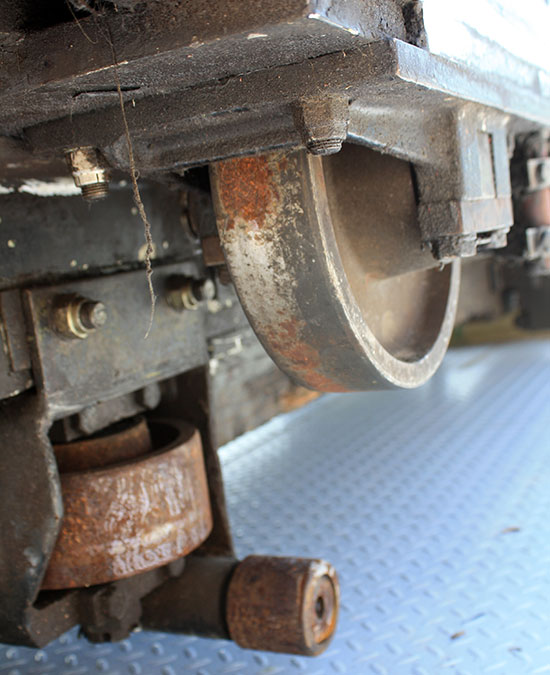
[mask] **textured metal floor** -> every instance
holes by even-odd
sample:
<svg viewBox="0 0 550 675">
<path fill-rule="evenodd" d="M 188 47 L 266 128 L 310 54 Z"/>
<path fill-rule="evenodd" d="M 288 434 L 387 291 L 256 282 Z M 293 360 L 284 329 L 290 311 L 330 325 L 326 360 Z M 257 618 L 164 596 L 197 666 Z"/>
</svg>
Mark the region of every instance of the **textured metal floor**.
<svg viewBox="0 0 550 675">
<path fill-rule="evenodd" d="M 40 652 L 0 646 L 0 674 L 75 674 L 108 673 L 112 675 L 333 674 L 418 675 L 498 673 L 508 675 L 550 672 L 550 342 L 459 350 L 449 354 L 441 371 L 430 384 L 417 391 L 327 396 L 304 409 L 277 419 L 225 447 L 222 452 L 231 514 L 240 555 L 256 552 L 327 557 L 337 566 L 344 592 L 339 632 L 325 656 L 313 659 L 246 652 L 229 643 L 140 632 L 124 643 L 92 646 L 70 633 Z"/>
</svg>

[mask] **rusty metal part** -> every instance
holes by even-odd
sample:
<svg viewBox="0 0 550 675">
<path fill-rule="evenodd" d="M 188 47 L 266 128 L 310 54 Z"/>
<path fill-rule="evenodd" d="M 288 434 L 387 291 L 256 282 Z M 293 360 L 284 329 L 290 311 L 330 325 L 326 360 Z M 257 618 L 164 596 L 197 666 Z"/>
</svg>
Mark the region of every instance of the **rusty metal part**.
<svg viewBox="0 0 550 675">
<path fill-rule="evenodd" d="M 213 383 L 207 368 L 195 368 L 163 384 L 162 402 L 158 410 L 158 416 L 181 418 L 184 411 L 186 420 L 199 430 L 201 436 L 208 484 L 209 500 L 213 523 L 212 531 L 199 550 L 201 555 L 214 555 L 229 556 L 234 555 L 232 539 L 225 499 L 222 473 L 217 449 L 219 442 L 215 435 L 214 422 L 218 408 L 213 397 Z"/>
<path fill-rule="evenodd" d="M 339 600 L 339 586 L 336 574 L 330 563 L 320 560 L 252 555 L 240 562 L 233 557 L 211 556 L 191 556 L 187 559 L 184 573 L 153 591 L 143 602 L 142 626 L 147 629 L 190 634 L 219 639 L 234 639 L 241 647 L 270 651 L 310 655 L 317 655 L 326 648 L 336 628 Z"/>
<path fill-rule="evenodd" d="M 435 372 L 445 353 L 453 326 L 458 294 L 460 270 L 457 262 L 438 269 L 429 251 L 425 249 L 417 219 L 414 187 L 409 164 L 358 146 L 345 145 L 341 153 L 327 158 L 314 157 L 302 151 L 288 154 L 281 152 L 220 162 L 212 168 L 212 181 L 220 238 L 240 300 L 258 337 L 277 364 L 300 384 L 321 391 L 363 390 L 398 386 L 413 387 L 422 384 Z"/>
<path fill-rule="evenodd" d="M 87 201 L 93 201 L 104 198 L 108 194 L 110 177 L 108 167 L 97 149 L 90 147 L 82 147 L 69 150 L 66 153 L 67 160 L 72 173 L 75 185 L 81 189 L 82 195 Z"/>
<path fill-rule="evenodd" d="M 54 298 L 51 316 L 51 326 L 62 337 L 85 339 L 89 334 L 102 327 L 107 322 L 107 312 L 105 306 L 102 302 L 91 300 L 76 294 L 68 294 Z"/>
<path fill-rule="evenodd" d="M 204 262 L 207 267 L 212 267 L 225 265 L 225 259 L 218 236 L 211 235 L 213 236 L 208 236 L 201 239 L 201 244 Z"/>
<path fill-rule="evenodd" d="M 232 284 L 232 279 L 226 264 L 222 266 L 219 266 L 217 272 L 219 281 L 223 286 L 227 286 Z"/>
<path fill-rule="evenodd" d="M 230 636 L 240 647 L 314 656 L 322 652 L 328 645 L 336 627 L 339 602 L 339 585 L 335 570 L 327 561 L 296 558 L 282 558 L 252 555 L 246 558 L 237 566 L 230 580 L 227 597 L 227 622 Z"/>
<path fill-rule="evenodd" d="M 204 541 L 213 527 L 201 442 L 198 432 L 188 425 L 156 421 L 151 427 L 153 443 L 160 450 L 136 459 L 98 469 L 69 473 L 60 475 L 64 509 L 62 526 L 42 585 L 42 589 L 59 589 L 93 585 L 123 578 L 161 566 L 192 551 Z"/>
<path fill-rule="evenodd" d="M 59 443 L 54 445 L 54 450 L 60 474 L 78 471 L 85 471 L 114 464 L 139 457 L 152 451 L 152 443 L 147 423 L 145 419 L 141 417 L 129 422 L 123 422 L 110 428 L 105 432 L 86 438 L 67 443 Z"/>
</svg>

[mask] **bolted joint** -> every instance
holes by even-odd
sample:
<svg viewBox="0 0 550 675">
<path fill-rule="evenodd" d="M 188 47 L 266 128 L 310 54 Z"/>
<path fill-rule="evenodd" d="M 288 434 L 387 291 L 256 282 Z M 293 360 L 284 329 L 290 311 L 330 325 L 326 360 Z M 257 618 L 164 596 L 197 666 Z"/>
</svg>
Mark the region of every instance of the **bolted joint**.
<svg viewBox="0 0 550 675">
<path fill-rule="evenodd" d="M 327 95 L 319 98 L 303 99 L 296 103 L 294 109 L 294 120 L 297 129 L 307 150 L 311 153 L 317 155 L 328 155 L 338 153 L 346 139 L 349 120 L 349 98 L 338 95 Z"/>
<path fill-rule="evenodd" d="M 210 278 L 199 280 L 183 277 L 172 278 L 166 298 L 169 305 L 174 309 L 178 311 L 189 310 L 197 310 L 202 302 L 212 300 L 216 297 L 216 287 L 214 281 Z"/>
<path fill-rule="evenodd" d="M 91 201 L 102 199 L 108 194 L 110 174 L 106 163 L 99 151 L 95 148 L 89 146 L 87 147 L 76 148 L 66 151 L 66 157 L 76 186 L 80 188 L 84 199 Z"/>
<path fill-rule="evenodd" d="M 54 300 L 50 323 L 53 329 L 63 337 L 85 339 L 89 334 L 102 327 L 107 322 L 107 311 L 105 305 L 101 302 L 88 299 L 74 294 L 61 296 Z"/>
</svg>

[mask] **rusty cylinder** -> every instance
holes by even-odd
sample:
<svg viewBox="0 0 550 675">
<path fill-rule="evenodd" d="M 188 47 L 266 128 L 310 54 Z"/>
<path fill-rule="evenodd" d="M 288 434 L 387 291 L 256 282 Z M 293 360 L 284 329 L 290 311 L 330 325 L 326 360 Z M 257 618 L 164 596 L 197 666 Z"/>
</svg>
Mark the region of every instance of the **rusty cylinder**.
<svg viewBox="0 0 550 675">
<path fill-rule="evenodd" d="M 192 556 L 187 558 L 185 569 L 181 577 L 166 582 L 143 600 L 142 626 L 147 629 L 190 634 L 213 638 L 232 639 L 242 648 L 313 656 L 322 652 L 327 646 L 334 633 L 337 621 L 339 600 L 339 586 L 334 568 L 327 561 L 298 558 L 276 557 L 252 555 L 239 562 L 233 558 Z"/>
<path fill-rule="evenodd" d="M 328 562 L 321 560 L 251 555 L 244 559 L 235 570 L 230 580 L 227 597 L 226 617 L 230 636 L 240 646 L 244 648 L 314 656 L 322 652 L 328 645 L 336 627 L 339 602 L 339 585 L 335 570 Z"/>
</svg>

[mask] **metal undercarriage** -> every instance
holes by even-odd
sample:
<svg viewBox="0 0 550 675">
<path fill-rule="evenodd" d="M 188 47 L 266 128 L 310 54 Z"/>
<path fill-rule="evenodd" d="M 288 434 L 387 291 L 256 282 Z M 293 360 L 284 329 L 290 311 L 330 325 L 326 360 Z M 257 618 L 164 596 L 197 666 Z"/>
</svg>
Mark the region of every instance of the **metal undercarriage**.
<svg viewBox="0 0 550 675">
<path fill-rule="evenodd" d="M 233 553 L 216 447 L 281 411 L 303 404 L 316 391 L 357 391 L 422 385 L 440 366 L 456 322 L 515 310 L 525 329 L 550 328 L 550 95 L 547 70 L 508 54 L 506 75 L 431 53 L 420 2 L 310 0 L 185 2 L 67 0 L 43 13 L 41 4 L 16 3 L 0 17 L 0 158 L 0 241 L 2 245 L 0 387 L 0 436 L 2 440 L 0 578 L 0 641 L 40 647 L 77 623 L 93 641 L 122 639 L 136 626 L 232 638 L 245 647 L 314 655 L 326 647 L 336 626 L 339 591 L 335 570 L 326 561 L 252 556 L 239 563 Z"/>
</svg>

